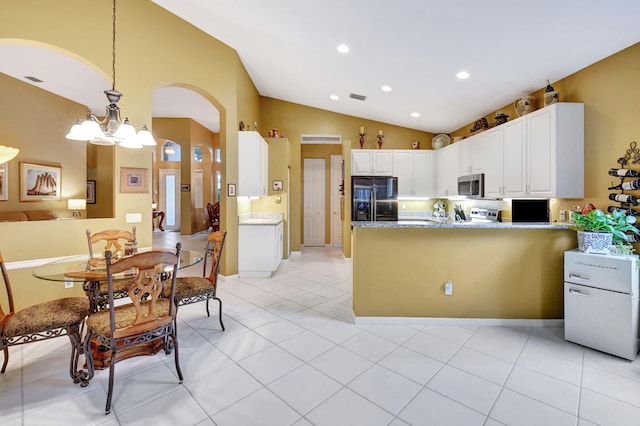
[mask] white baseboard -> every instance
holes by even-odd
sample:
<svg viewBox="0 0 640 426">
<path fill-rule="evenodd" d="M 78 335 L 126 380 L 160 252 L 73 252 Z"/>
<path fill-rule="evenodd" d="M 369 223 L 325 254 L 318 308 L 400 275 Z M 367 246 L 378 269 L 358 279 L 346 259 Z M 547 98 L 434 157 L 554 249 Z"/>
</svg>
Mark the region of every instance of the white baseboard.
<svg viewBox="0 0 640 426">
<path fill-rule="evenodd" d="M 537 327 L 561 327 L 565 324 L 563 319 L 527 319 L 477 318 L 449 318 L 427 317 L 359 317 L 354 315 L 354 322 L 358 325 L 438 325 L 461 326 L 514 326 Z"/>
</svg>

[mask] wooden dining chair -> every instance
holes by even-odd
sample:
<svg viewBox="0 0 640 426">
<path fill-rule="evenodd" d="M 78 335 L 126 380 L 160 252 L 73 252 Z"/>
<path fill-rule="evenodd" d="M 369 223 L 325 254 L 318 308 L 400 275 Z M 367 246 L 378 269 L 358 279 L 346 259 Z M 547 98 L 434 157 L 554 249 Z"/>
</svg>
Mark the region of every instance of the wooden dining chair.
<svg viewBox="0 0 640 426">
<path fill-rule="evenodd" d="M 220 230 L 220 204 L 221 203 L 217 202 L 213 205 L 210 201 L 207 205 L 207 211 L 209 218 L 209 227 L 210 231 L 216 232 Z"/>
<path fill-rule="evenodd" d="M 178 346 L 175 325 L 176 306 L 173 298 L 180 255 L 181 244 L 177 243 L 175 252 L 153 250 L 114 260 L 110 251 L 106 252 L 106 265 L 108 280 L 108 309 L 90 313 L 86 321 L 87 332 L 84 343 L 85 352 L 90 353 L 93 338 L 111 352 L 111 360 L 116 360 L 117 351 L 124 351 L 158 339 L 164 339 L 166 353 L 174 352 L 175 364 L 180 384 L 184 380 L 179 363 Z M 125 273 L 131 284 L 127 290 L 131 302 L 114 306 L 114 282 L 117 275 Z M 109 415 L 113 393 L 115 361 L 111 361 L 109 369 L 109 384 L 105 412 Z M 87 382 L 93 378 L 94 366 L 92 357 L 87 357 Z M 169 289 L 170 298 L 162 297 L 164 287 Z"/>
<path fill-rule="evenodd" d="M 81 297 L 70 297 L 53 300 L 30 306 L 15 312 L 12 289 L 2 255 L 0 252 L 0 267 L 8 300 L 9 308 L 6 312 L 0 303 L 0 348 L 4 353 L 4 361 L 0 373 L 4 373 L 9 361 L 9 347 L 67 335 L 71 343 L 70 374 L 75 384 L 80 382 L 82 373 L 78 371 L 78 362 L 79 356 L 82 351 L 81 337 L 84 321 L 89 312 L 89 302 L 87 298 Z"/>
<path fill-rule="evenodd" d="M 119 257 L 125 255 L 125 249 L 128 243 L 136 243 L 136 227 L 132 226 L 132 231 L 128 231 L 115 229 L 105 230 L 92 234 L 90 229 L 85 230 L 88 244 L 91 267 L 103 266 L 104 259 L 102 257 L 107 251 L 111 251 L 113 257 Z M 108 290 L 108 285 L 106 279 L 99 282 L 99 288 L 95 289 L 88 289 L 89 292 L 93 291 L 95 294 L 89 294 L 92 304 L 92 310 L 101 309 L 105 309 Z M 116 279 L 114 282 L 114 295 L 116 299 L 127 297 L 127 292 L 130 282 L 126 279 Z M 101 250 L 96 250 L 99 244 Z M 91 284 L 98 285 L 97 281 Z M 105 246 L 100 246 L 103 242 Z"/>
<path fill-rule="evenodd" d="M 207 316 L 210 316 L 209 305 L 209 300 L 214 299 L 218 301 L 219 305 L 219 320 L 223 332 L 225 329 L 222 319 L 222 301 L 216 295 L 221 256 L 226 236 L 226 231 L 219 231 L 208 233 L 206 251 L 203 263 L 203 277 L 193 276 L 180 277 L 176 278 L 175 299 L 177 306 L 181 306 L 202 301 L 206 301 L 206 308 Z M 169 296 L 165 288 L 165 297 Z M 209 271 L 206 270 L 209 263 Z"/>
</svg>

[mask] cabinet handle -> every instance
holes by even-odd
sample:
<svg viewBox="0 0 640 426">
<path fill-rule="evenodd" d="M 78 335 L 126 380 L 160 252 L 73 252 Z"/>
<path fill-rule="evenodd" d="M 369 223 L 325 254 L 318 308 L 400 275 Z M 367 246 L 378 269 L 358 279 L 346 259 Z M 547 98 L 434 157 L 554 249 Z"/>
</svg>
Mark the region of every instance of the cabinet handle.
<svg viewBox="0 0 640 426">
<path fill-rule="evenodd" d="M 590 294 L 586 293 L 583 292 L 579 290 L 574 288 L 570 288 L 569 291 L 570 294 L 572 294 L 580 296 L 590 296 Z"/>
<path fill-rule="evenodd" d="M 569 278 L 577 280 L 587 281 L 590 279 L 581 276 L 577 274 L 571 273 L 569 273 Z"/>
</svg>

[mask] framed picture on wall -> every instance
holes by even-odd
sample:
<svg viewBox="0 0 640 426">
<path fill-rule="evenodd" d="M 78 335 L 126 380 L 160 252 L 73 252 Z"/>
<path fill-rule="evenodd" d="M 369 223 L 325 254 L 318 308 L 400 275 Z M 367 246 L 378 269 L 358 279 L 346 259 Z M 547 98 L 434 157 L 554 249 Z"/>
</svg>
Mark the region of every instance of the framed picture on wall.
<svg viewBox="0 0 640 426">
<path fill-rule="evenodd" d="M 87 180 L 86 196 L 86 200 L 87 204 L 96 204 L 96 181 L 94 180 Z"/>
<path fill-rule="evenodd" d="M 140 168 L 120 167 L 120 193 L 148 193 L 148 169 L 144 168 Z"/>
<path fill-rule="evenodd" d="M 229 184 L 227 185 L 228 189 L 227 194 L 229 197 L 235 197 L 236 195 L 236 185 L 234 184 Z"/>
<path fill-rule="evenodd" d="M 61 167 L 44 165 L 24 162 L 20 162 L 20 202 L 31 201 L 56 200 L 60 200 L 61 171 Z"/>
<path fill-rule="evenodd" d="M 2 163 L 0 166 L 0 201 L 8 201 L 8 163 Z"/>
</svg>

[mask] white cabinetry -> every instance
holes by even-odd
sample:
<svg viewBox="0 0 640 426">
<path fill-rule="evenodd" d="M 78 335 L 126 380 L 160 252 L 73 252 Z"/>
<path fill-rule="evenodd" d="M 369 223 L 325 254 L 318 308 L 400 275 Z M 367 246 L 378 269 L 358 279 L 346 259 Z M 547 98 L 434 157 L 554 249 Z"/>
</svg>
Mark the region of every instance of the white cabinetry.
<svg viewBox="0 0 640 426">
<path fill-rule="evenodd" d="M 273 272 L 277 270 L 283 255 L 283 222 L 281 221 L 276 224 L 238 224 L 238 273 L 240 277 L 270 277 Z"/>
<path fill-rule="evenodd" d="M 351 175 L 356 176 L 393 176 L 393 150 L 380 150 L 360 149 L 358 150 L 351 150 Z"/>
<path fill-rule="evenodd" d="M 486 132 L 484 149 L 487 155 L 487 166 L 485 170 L 485 198 L 520 198 L 525 197 L 526 164 L 525 160 L 526 136 L 525 131 L 526 127 L 524 120 L 515 120 Z"/>
<path fill-rule="evenodd" d="M 534 198 L 584 198 L 584 105 L 580 103 L 557 103 L 533 112 L 523 117 L 526 121 L 527 133 L 527 196 Z"/>
<path fill-rule="evenodd" d="M 266 196 L 268 189 L 268 144 L 256 131 L 242 131 L 238 133 L 238 182 L 237 195 L 242 196 Z"/>
<path fill-rule="evenodd" d="M 398 179 L 398 197 L 411 197 L 430 198 L 435 196 L 435 151 L 431 150 L 394 150 L 394 174 Z"/>
<path fill-rule="evenodd" d="M 460 143 L 454 143 L 436 151 L 436 197 L 442 197 L 457 196 L 457 179 L 459 174 L 460 154 Z"/>
</svg>

